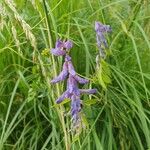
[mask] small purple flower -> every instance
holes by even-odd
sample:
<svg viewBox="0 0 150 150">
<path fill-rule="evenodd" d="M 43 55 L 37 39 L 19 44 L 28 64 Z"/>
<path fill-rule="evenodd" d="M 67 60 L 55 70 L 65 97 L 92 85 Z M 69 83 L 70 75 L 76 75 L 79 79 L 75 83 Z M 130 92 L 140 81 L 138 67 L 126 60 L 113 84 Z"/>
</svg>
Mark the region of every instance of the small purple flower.
<svg viewBox="0 0 150 150">
<path fill-rule="evenodd" d="M 57 40 L 55 44 L 55 48 L 62 49 L 63 47 L 63 42 L 61 40 Z"/>
<path fill-rule="evenodd" d="M 70 98 L 70 94 L 68 90 L 64 92 L 56 101 L 57 104 L 61 103 L 64 99 L 69 98 Z"/>
<path fill-rule="evenodd" d="M 89 80 L 82 78 L 77 75 L 75 75 L 74 78 L 81 84 L 86 84 L 90 81 Z"/>
<path fill-rule="evenodd" d="M 51 48 L 51 53 L 56 56 L 62 56 L 66 54 L 67 53 L 63 50 L 57 49 L 58 48 L 53 48 L 52 50 Z"/>
<path fill-rule="evenodd" d="M 68 61 L 68 68 L 69 74 L 71 74 L 73 76 L 77 75 L 76 74 L 74 67 L 71 61 Z"/>
<path fill-rule="evenodd" d="M 93 94 L 97 93 L 97 89 L 80 89 L 80 94 Z"/>
<path fill-rule="evenodd" d="M 63 45 L 64 45 L 62 41 L 61 40 L 57 40 L 55 46 L 56 47 L 51 49 L 51 53 L 56 56 L 62 56 L 66 54 L 66 53 L 63 49 Z"/>
<path fill-rule="evenodd" d="M 72 41 L 68 40 L 64 43 L 64 47 L 68 50 L 72 48 L 73 46 L 73 45 Z"/>
<path fill-rule="evenodd" d="M 65 61 L 63 65 L 63 70 L 61 72 L 57 77 L 52 80 L 51 79 L 51 83 L 56 83 L 60 81 L 62 81 L 66 79 L 68 74 L 68 65 Z"/>
<path fill-rule="evenodd" d="M 60 41 L 62 40 L 57 40 L 55 46 L 56 47 L 51 49 L 51 53 L 56 56 L 62 56 L 66 54 L 66 52 L 67 51 L 70 49 L 72 48 L 73 44 L 70 40 L 65 41 L 67 42 Z M 66 49 L 66 51 L 65 50 L 63 49 Z"/>
</svg>

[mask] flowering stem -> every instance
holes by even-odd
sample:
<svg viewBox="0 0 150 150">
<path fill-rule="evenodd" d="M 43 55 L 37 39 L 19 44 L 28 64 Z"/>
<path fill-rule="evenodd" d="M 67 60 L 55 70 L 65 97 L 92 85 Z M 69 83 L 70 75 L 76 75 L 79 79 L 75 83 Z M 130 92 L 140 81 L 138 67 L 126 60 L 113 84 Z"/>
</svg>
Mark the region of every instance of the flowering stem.
<svg viewBox="0 0 150 150">
<path fill-rule="evenodd" d="M 60 106 L 60 109 L 56 108 L 56 110 L 58 114 L 61 124 L 62 122 L 62 127 L 63 129 L 65 142 L 66 150 L 69 150 L 70 148 L 70 146 L 67 133 L 64 120 L 63 111 L 63 106 Z M 46 6 L 45 0 L 43 0 L 44 8 L 45 9 L 46 23 L 48 30 L 48 31 L 49 47 L 52 48 L 53 42 L 51 31 L 50 20 L 49 22 L 48 14 Z M 54 73 L 55 77 L 57 74 L 56 65 L 53 54 L 52 57 L 51 55 L 53 65 Z M 42 70 L 43 70 L 45 75 L 46 81 L 48 85 L 49 89 L 51 89 L 50 85 L 49 84 L 49 79 L 46 75 L 46 72 L 44 66 L 42 66 Z M 58 85 L 56 85 L 56 90 L 58 94 L 59 96 L 60 94 L 60 90 Z M 53 101 L 55 104 L 54 100 Z"/>
<path fill-rule="evenodd" d="M 80 98 L 81 96 L 81 94 L 93 94 L 97 92 L 97 90 L 95 89 L 80 89 L 78 88 L 78 84 L 86 84 L 90 81 L 79 76 L 77 74 L 73 65 L 71 56 L 69 54 L 70 49 L 73 47 L 73 43 L 69 40 L 65 41 L 57 40 L 54 48 L 51 49 L 51 53 L 56 56 L 64 56 L 65 58 L 64 64 L 63 65 L 62 70 L 58 76 L 51 80 L 51 83 L 56 83 L 62 81 L 64 81 L 67 77 L 67 88 L 64 92 L 56 101 L 56 103 L 60 103 L 65 100 L 63 99 L 69 98 L 71 101 L 71 110 L 72 130 L 75 131 L 76 134 L 78 134 L 82 125 L 81 115 L 80 114 L 82 103 Z"/>
</svg>

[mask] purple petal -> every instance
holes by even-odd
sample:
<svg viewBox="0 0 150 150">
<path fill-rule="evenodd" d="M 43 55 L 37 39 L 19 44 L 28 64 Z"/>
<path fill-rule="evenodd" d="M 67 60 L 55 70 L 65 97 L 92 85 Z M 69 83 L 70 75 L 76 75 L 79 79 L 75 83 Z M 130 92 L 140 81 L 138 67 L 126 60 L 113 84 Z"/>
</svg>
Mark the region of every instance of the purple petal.
<svg viewBox="0 0 150 150">
<path fill-rule="evenodd" d="M 90 81 L 89 80 L 79 77 L 81 76 L 75 75 L 74 77 L 76 81 L 77 81 L 81 84 L 86 84 Z"/>
<path fill-rule="evenodd" d="M 70 95 L 68 91 L 65 91 L 56 101 L 57 104 L 61 103 L 65 98 L 70 98 Z"/>
<path fill-rule="evenodd" d="M 51 49 L 51 53 L 56 56 L 62 56 L 66 54 L 67 53 L 63 50 L 57 49 L 52 48 L 54 49 Z"/>
<path fill-rule="evenodd" d="M 69 73 L 73 76 L 77 75 L 76 74 L 74 67 L 71 61 L 68 62 L 68 67 Z"/>
<path fill-rule="evenodd" d="M 68 40 L 64 43 L 64 48 L 69 49 L 70 49 L 74 46 L 73 45 L 72 41 Z"/>
<path fill-rule="evenodd" d="M 80 89 L 80 93 L 83 94 L 93 94 L 97 93 L 97 89 Z"/>
<path fill-rule="evenodd" d="M 68 74 L 68 66 L 66 62 L 63 64 L 63 69 L 59 75 L 50 82 L 52 83 L 56 83 L 60 81 L 62 81 L 66 79 Z"/>
<path fill-rule="evenodd" d="M 61 49 L 63 46 L 63 42 L 61 40 L 57 40 L 55 44 L 55 48 Z"/>
</svg>

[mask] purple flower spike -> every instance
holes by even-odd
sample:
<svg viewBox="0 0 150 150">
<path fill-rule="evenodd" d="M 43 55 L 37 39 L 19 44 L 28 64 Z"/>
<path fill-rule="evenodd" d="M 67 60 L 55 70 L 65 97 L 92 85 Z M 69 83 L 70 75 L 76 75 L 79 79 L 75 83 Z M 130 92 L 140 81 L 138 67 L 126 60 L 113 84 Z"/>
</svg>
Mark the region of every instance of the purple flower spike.
<svg viewBox="0 0 150 150">
<path fill-rule="evenodd" d="M 103 46 L 105 48 L 108 48 L 108 45 L 105 37 L 104 34 L 112 31 L 111 27 L 109 26 L 111 25 L 104 25 L 101 23 L 96 21 L 95 24 L 96 37 L 97 43 L 99 49 L 99 53 L 101 57 L 101 58 L 105 58 L 106 54 L 104 49 L 103 50 Z"/>
<path fill-rule="evenodd" d="M 77 75 L 75 75 L 74 78 L 81 84 L 86 84 L 90 81 L 89 80 L 82 78 Z"/>
<path fill-rule="evenodd" d="M 73 46 L 73 45 L 72 41 L 68 40 L 64 43 L 64 47 L 68 50 L 72 48 Z"/>
<path fill-rule="evenodd" d="M 83 90 L 78 88 L 78 83 L 83 84 L 85 84 L 89 82 L 89 80 L 82 78 L 76 74 L 76 72 L 71 60 L 71 58 L 68 53 L 71 48 L 72 48 L 73 44 L 70 40 L 68 40 L 65 42 L 58 40 L 55 45 L 55 49 L 54 47 L 51 51 L 53 55 L 60 56 L 65 55 L 65 61 L 63 65 L 63 68 L 60 74 L 50 82 L 52 83 L 56 83 L 60 81 L 65 80 L 68 76 L 67 83 L 67 89 L 56 101 L 58 104 L 62 102 L 66 98 L 72 99 L 71 100 L 71 111 L 73 130 L 75 130 L 77 133 L 77 130 L 81 124 L 81 118 L 80 114 L 81 108 L 81 104 L 80 95 L 83 94 L 92 94 L 96 93 L 96 89 L 83 89 Z M 103 42 L 104 43 L 105 43 L 104 39 Z M 99 42 L 101 42 L 100 39 Z M 101 45 L 101 44 L 102 43 L 98 44 Z"/>
<path fill-rule="evenodd" d="M 97 89 L 80 89 L 80 94 L 93 94 L 97 93 Z"/>
<path fill-rule="evenodd" d="M 59 75 L 55 78 L 52 80 L 51 79 L 51 83 L 56 83 L 60 81 L 62 81 L 66 79 L 68 74 L 68 66 L 66 62 L 63 64 L 63 69 Z"/>
</svg>

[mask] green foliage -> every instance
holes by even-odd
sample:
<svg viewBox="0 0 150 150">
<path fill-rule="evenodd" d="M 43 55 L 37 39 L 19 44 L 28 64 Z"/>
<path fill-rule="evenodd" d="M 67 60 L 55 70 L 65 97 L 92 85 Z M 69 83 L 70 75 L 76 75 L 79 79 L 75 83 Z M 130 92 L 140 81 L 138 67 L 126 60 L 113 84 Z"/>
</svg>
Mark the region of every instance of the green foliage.
<svg viewBox="0 0 150 150">
<path fill-rule="evenodd" d="M 0 150 L 24 150 L 28 149 L 33 150 L 44 150 L 48 149 L 69 150 L 83 149 L 92 150 L 146 150 L 150 149 L 150 54 L 150 20 L 150 0 L 82 0 L 78 1 L 74 0 L 55 0 L 51 1 L 45 0 L 1 0 L 0 3 Z M 74 136 L 71 130 L 69 112 L 70 102 L 67 98 L 63 104 L 56 105 L 55 101 L 61 94 L 65 88 L 64 82 L 53 86 L 50 84 L 50 80 L 59 73 L 62 63 L 62 58 L 54 58 L 48 51 L 54 46 L 54 42 L 58 37 L 71 39 L 74 43 L 74 47 L 71 52 L 73 62 L 78 73 L 92 79 L 90 87 L 96 87 L 98 90 L 98 94 L 91 97 L 85 96 L 82 98 L 83 102 L 83 109 L 81 113 L 84 128 L 79 129 L 79 134 Z M 110 53 L 107 61 L 101 60 L 99 69 L 97 69 L 95 60 L 96 54 L 96 42 L 94 28 L 94 23 L 95 19 L 111 25 L 113 32 L 108 38 L 109 47 Z"/>
<path fill-rule="evenodd" d="M 98 81 L 96 82 L 100 82 L 98 83 L 106 90 L 108 85 L 111 84 L 111 72 L 109 67 L 107 63 L 102 59 L 101 58 L 99 66 L 96 71 L 96 77 Z"/>
</svg>

